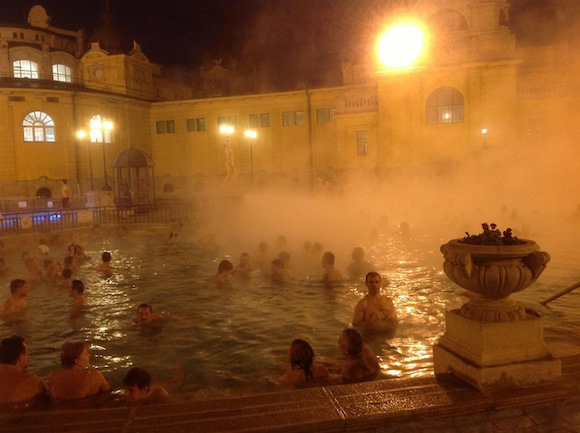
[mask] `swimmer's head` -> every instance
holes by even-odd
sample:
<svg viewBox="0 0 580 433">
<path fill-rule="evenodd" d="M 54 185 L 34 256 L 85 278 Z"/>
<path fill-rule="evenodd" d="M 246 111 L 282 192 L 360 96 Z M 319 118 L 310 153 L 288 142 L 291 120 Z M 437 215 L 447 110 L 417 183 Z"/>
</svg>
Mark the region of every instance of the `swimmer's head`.
<svg viewBox="0 0 580 433">
<path fill-rule="evenodd" d="M 83 368 L 87 368 L 89 364 L 89 356 L 87 348 L 85 342 L 65 342 L 61 349 L 61 362 L 62 368 L 71 368 L 77 366 Z"/>
<path fill-rule="evenodd" d="M 149 395 L 151 379 L 151 375 L 146 371 L 140 368 L 135 367 L 128 372 L 123 380 L 124 399 L 130 403 L 144 400 Z"/>
<path fill-rule="evenodd" d="M 358 356 L 362 353 L 363 349 L 363 338 L 360 332 L 353 328 L 348 328 L 342 331 L 338 339 L 338 343 L 339 349 L 344 355 L 351 356 Z"/>
<path fill-rule="evenodd" d="M 83 282 L 80 280 L 73 280 L 71 283 L 71 291 L 73 291 L 79 294 L 80 295 L 82 295 L 84 292 L 85 287 Z"/>
<path fill-rule="evenodd" d="M 104 263 L 110 263 L 112 259 L 112 256 L 110 252 L 103 252 L 101 256 L 103 264 Z"/>
<path fill-rule="evenodd" d="M 148 304 L 144 303 L 140 305 L 139 305 L 137 309 L 137 313 L 139 321 L 141 324 L 145 324 L 149 323 L 153 321 L 153 315 L 152 306 Z"/>
<path fill-rule="evenodd" d="M 300 369 L 304 370 L 306 378 L 309 381 L 313 379 L 313 376 L 311 370 L 313 364 L 314 356 L 315 356 L 312 348 L 308 342 L 304 340 L 300 339 L 295 339 L 292 343 L 290 347 L 290 361 L 292 369 Z"/>
<path fill-rule="evenodd" d="M 230 261 L 226 260 L 222 260 L 219 265 L 218 268 L 218 274 L 223 274 L 232 271 L 234 267 L 232 263 Z"/>
<path fill-rule="evenodd" d="M 335 257 L 333 253 L 329 252 L 325 252 L 322 258 L 322 263 L 324 267 L 325 263 L 327 265 L 333 266 L 335 261 Z"/>
<path fill-rule="evenodd" d="M 353 249 L 352 256 L 352 260 L 355 261 L 361 261 L 364 259 L 364 255 L 365 253 L 363 248 L 361 247 L 357 247 Z"/>
<path fill-rule="evenodd" d="M 374 294 L 378 293 L 381 287 L 381 282 L 382 282 L 380 274 L 376 272 L 373 271 L 368 273 L 367 274 L 365 278 L 365 283 L 368 289 L 369 293 Z"/>
<path fill-rule="evenodd" d="M 242 253 L 240 257 L 240 264 L 247 265 L 249 265 L 251 260 L 251 258 L 249 254 L 247 253 Z"/>
<path fill-rule="evenodd" d="M 284 267 L 284 263 L 281 259 L 277 258 L 278 259 L 274 259 L 271 263 L 271 267 L 273 271 L 276 270 L 283 270 L 285 266 Z"/>
<path fill-rule="evenodd" d="M 0 364 L 19 365 L 24 368 L 28 362 L 28 357 L 27 350 L 24 338 L 17 336 L 12 336 L 2 340 L 0 344 Z"/>
<path fill-rule="evenodd" d="M 28 285 L 26 281 L 21 279 L 13 279 L 10 284 L 10 288 L 11 294 L 20 294 L 20 296 L 26 296 L 28 292 Z"/>
</svg>

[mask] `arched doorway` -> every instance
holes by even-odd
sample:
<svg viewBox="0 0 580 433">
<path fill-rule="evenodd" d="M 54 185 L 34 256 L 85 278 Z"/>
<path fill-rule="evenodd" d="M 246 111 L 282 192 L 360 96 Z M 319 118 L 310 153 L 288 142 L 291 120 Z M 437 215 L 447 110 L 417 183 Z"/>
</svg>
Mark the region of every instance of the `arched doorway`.
<svg viewBox="0 0 580 433">
<path fill-rule="evenodd" d="M 151 157 L 146 153 L 136 149 L 131 148 L 123 151 L 114 159 L 113 163 L 116 192 L 115 202 L 119 206 L 144 205 L 153 204 L 155 197 L 154 177 L 153 162 Z"/>
</svg>

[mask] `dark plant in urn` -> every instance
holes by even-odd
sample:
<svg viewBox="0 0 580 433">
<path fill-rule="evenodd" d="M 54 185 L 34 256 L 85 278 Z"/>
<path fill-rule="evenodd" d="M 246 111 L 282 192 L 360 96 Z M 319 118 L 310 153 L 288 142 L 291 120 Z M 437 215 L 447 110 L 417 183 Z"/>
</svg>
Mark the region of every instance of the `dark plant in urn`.
<svg viewBox="0 0 580 433">
<path fill-rule="evenodd" d="M 484 321 L 510 321 L 521 320 L 527 316 L 523 307 L 508 297 L 512 293 L 520 291 L 531 285 L 542 273 L 550 259 L 549 253 L 540 251 L 539 247 L 534 241 L 522 239 L 513 236 L 509 228 L 502 234 L 494 224 L 483 223 L 483 233 L 471 236 L 468 232 L 463 239 L 452 240 L 440 247 L 445 259 L 444 271 L 453 282 L 475 294 L 470 301 L 461 307 L 460 314 L 467 318 Z"/>
</svg>

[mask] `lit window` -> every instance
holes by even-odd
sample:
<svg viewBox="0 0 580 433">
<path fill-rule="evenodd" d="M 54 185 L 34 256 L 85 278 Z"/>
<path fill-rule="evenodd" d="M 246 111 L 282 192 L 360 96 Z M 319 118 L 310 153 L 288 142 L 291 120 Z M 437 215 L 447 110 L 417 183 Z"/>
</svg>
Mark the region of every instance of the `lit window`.
<svg viewBox="0 0 580 433">
<path fill-rule="evenodd" d="M 72 79 L 71 68 L 63 64 L 56 64 L 52 65 L 53 76 L 53 80 L 55 81 L 68 82 L 72 82 Z"/>
<path fill-rule="evenodd" d="M 48 114 L 38 111 L 33 111 L 26 115 L 23 121 L 23 125 L 24 141 L 32 142 L 36 141 L 55 142 L 55 129 L 53 120 Z"/>
<path fill-rule="evenodd" d="M 205 131 L 205 118 L 198 118 L 196 119 L 187 119 L 186 122 L 186 128 L 188 132 Z"/>
<path fill-rule="evenodd" d="M 462 94 L 454 88 L 448 87 L 444 87 L 436 90 L 427 98 L 427 124 L 450 123 L 460 123 L 464 121 L 464 100 Z"/>
<path fill-rule="evenodd" d="M 295 124 L 303 124 L 304 122 L 304 111 L 296 111 L 294 112 L 295 118 Z"/>
<path fill-rule="evenodd" d="M 91 118 L 90 123 L 90 132 L 91 142 L 106 143 L 112 143 L 112 122 L 104 117 L 100 115 L 96 115 Z"/>
<path fill-rule="evenodd" d="M 19 60 L 13 62 L 13 72 L 15 78 L 23 78 L 38 79 L 38 67 L 37 63 L 31 61 L 25 60 Z"/>
<path fill-rule="evenodd" d="M 219 116 L 217 120 L 217 124 L 218 128 L 222 125 L 227 125 L 235 127 L 236 125 L 236 116 Z"/>
<path fill-rule="evenodd" d="M 368 131 L 366 130 L 358 130 L 360 131 L 356 131 L 357 137 L 357 155 L 360 156 L 364 156 L 368 155 Z"/>
</svg>

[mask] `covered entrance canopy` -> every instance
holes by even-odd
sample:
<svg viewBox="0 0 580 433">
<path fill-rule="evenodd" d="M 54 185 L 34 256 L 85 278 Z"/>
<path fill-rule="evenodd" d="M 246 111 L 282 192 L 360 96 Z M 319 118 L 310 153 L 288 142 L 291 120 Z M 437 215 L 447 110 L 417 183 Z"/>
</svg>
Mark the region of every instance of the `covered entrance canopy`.
<svg viewBox="0 0 580 433">
<path fill-rule="evenodd" d="M 138 204 L 153 204 L 155 197 L 154 174 L 152 158 L 146 153 L 136 149 L 131 148 L 121 152 L 113 161 L 116 197 L 115 200 L 118 206 L 128 206 Z"/>
</svg>

